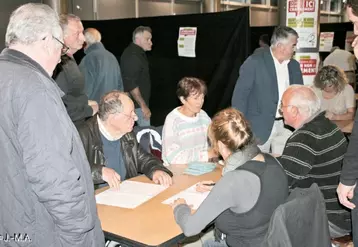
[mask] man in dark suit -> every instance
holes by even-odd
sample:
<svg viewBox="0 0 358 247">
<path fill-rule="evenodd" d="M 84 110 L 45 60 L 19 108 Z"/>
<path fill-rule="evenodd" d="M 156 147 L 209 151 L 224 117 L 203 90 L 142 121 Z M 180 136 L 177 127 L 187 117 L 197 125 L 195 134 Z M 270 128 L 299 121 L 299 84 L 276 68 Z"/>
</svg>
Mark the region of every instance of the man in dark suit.
<svg viewBox="0 0 358 247">
<path fill-rule="evenodd" d="M 278 111 L 282 95 L 288 86 L 294 84 L 303 84 L 303 79 L 299 64 L 296 60 L 292 59 L 297 43 L 298 35 L 296 31 L 291 28 L 282 26 L 275 29 L 272 36 L 271 43 L 271 47 L 267 48 L 263 51 L 252 55 L 244 62 L 240 69 L 240 75 L 237 81 L 232 98 L 232 106 L 241 111 L 250 122 L 254 133 L 259 142 L 261 150 L 265 152 L 271 152 L 278 155 L 282 154 L 285 143 L 291 133 L 288 129 L 284 128 L 283 118 Z"/>
</svg>

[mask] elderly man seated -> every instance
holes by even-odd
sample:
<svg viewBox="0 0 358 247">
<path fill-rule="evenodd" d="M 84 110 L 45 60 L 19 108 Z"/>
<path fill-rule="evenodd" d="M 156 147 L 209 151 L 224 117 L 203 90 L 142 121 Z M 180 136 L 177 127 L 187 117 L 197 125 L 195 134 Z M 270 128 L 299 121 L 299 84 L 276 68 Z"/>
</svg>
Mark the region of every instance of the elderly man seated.
<svg viewBox="0 0 358 247">
<path fill-rule="evenodd" d="M 98 114 L 93 117 L 80 126 L 78 130 L 84 146 L 91 168 L 93 180 L 95 184 L 108 183 L 110 187 L 119 187 L 121 180 L 137 176 L 139 174 L 144 174 L 155 182 L 167 186 L 172 185 L 172 174 L 157 158 L 143 150 L 138 143 L 133 132 L 132 133 L 134 123 L 137 119 L 134 109 L 134 105 L 132 101 L 126 94 L 119 91 L 111 91 L 103 96 L 100 102 Z"/>
<path fill-rule="evenodd" d="M 326 210 L 329 222 L 331 238 L 337 238 L 348 234 L 351 230 L 350 213 L 338 203 L 336 192 L 339 181 L 343 158 L 347 148 L 347 142 L 345 136 L 335 124 L 325 117 L 325 112 L 320 112 L 320 100 L 309 86 L 296 86 L 290 86 L 283 95 L 280 110 L 286 124 L 296 129 L 292 135 L 287 141 L 282 156 L 278 158 L 286 172 L 288 176 L 288 183 L 291 189 L 296 187 L 305 188 L 310 187 L 314 182 L 318 185 L 324 197 L 326 206 Z"/>
</svg>

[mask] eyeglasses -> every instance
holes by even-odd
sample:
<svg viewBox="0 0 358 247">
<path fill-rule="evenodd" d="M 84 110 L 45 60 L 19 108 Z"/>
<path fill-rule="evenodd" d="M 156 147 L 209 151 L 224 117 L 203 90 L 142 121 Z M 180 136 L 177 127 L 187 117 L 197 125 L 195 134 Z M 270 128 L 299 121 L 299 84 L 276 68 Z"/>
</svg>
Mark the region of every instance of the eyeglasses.
<svg viewBox="0 0 358 247">
<path fill-rule="evenodd" d="M 131 115 L 126 114 L 122 112 L 120 114 L 124 115 L 125 116 L 129 119 L 133 119 L 135 122 L 138 118 L 135 112 L 133 111 L 131 114 Z"/>
<path fill-rule="evenodd" d="M 66 55 L 64 54 L 68 54 L 67 53 L 70 48 L 63 43 L 63 42 L 56 38 L 57 37 L 51 36 L 62 45 L 61 54 L 61 56 Z"/>
<path fill-rule="evenodd" d="M 290 107 L 294 106 L 292 105 L 288 105 L 284 106 L 282 102 L 282 100 L 279 106 L 279 109 L 278 110 L 279 114 L 283 116 L 283 108 Z"/>
</svg>

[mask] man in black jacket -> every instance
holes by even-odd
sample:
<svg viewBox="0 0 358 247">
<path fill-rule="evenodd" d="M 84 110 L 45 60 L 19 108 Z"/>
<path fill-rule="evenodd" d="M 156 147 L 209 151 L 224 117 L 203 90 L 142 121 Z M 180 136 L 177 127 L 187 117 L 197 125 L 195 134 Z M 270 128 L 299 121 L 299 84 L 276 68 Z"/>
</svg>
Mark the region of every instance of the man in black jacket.
<svg viewBox="0 0 358 247">
<path fill-rule="evenodd" d="M 358 192 L 355 188 L 358 177 L 358 154 L 357 150 L 358 144 L 358 115 L 356 112 L 354 123 L 354 125 L 347 152 L 344 157 L 343 166 L 340 179 L 340 183 L 337 189 L 337 193 L 340 201 L 343 205 L 351 209 L 352 219 L 352 231 L 354 246 L 358 246 L 358 210 L 356 206 L 358 202 Z M 348 0 L 346 3 L 346 11 L 348 19 L 354 24 L 354 34 L 358 35 L 358 0 Z M 354 51 L 355 56 L 358 57 L 358 36 L 354 40 L 352 44 Z"/>
<path fill-rule="evenodd" d="M 80 18 L 71 14 L 63 15 L 60 16 L 60 23 L 63 30 L 65 47 L 67 47 L 65 54 L 62 55 L 61 59 L 61 63 L 58 64 L 53 75 L 53 77 L 60 88 L 65 94 L 62 98 L 66 108 L 67 112 L 71 119 L 77 127 L 87 119 L 95 114 L 98 110 L 98 104 L 94 101 L 89 101 L 85 91 L 85 79 L 72 55 L 82 48 L 84 42 L 83 27 Z"/>
<path fill-rule="evenodd" d="M 110 187 L 119 187 L 120 181 L 136 176 L 139 174 L 144 174 L 155 182 L 167 186 L 172 185 L 172 173 L 154 156 L 144 151 L 138 143 L 134 134 L 132 131 L 134 123 L 137 119 L 137 115 L 135 114 L 133 101 L 124 93 L 116 90 L 105 94 L 100 102 L 98 114 L 79 126 L 78 130 L 83 143 L 91 167 L 92 177 L 95 184 L 107 182 Z"/>
<path fill-rule="evenodd" d="M 149 108 L 149 103 L 151 91 L 151 84 L 148 60 L 147 61 L 146 51 L 150 51 L 152 48 L 152 36 L 150 27 L 139 26 L 134 30 L 132 40 L 133 41 L 124 51 L 121 57 L 120 62 L 123 80 L 124 90 L 125 92 L 129 92 L 134 100 L 135 104 L 135 110 L 138 117 L 137 124 L 142 127 L 150 126 L 150 122 L 151 112 Z"/>
</svg>

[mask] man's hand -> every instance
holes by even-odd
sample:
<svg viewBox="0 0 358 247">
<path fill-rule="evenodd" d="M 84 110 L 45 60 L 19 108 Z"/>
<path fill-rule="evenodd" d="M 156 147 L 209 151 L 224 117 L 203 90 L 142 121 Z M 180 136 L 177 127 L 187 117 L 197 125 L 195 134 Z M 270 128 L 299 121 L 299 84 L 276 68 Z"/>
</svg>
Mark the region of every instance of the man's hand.
<svg viewBox="0 0 358 247">
<path fill-rule="evenodd" d="M 351 203 L 348 199 L 352 199 L 354 194 L 354 190 L 356 186 L 356 184 L 352 186 L 347 186 L 341 183 L 340 183 L 337 189 L 337 192 L 339 200 L 341 204 L 348 208 L 353 209 L 355 208 L 355 204 Z"/>
<path fill-rule="evenodd" d="M 96 114 L 97 113 L 99 108 L 98 109 L 98 105 L 96 101 L 88 100 L 88 105 L 91 106 L 93 111 L 92 116 Z"/>
<path fill-rule="evenodd" d="M 172 179 L 170 175 L 169 175 L 165 172 L 160 170 L 156 170 L 153 174 L 152 179 L 156 184 L 160 184 L 165 186 L 169 186 L 172 185 Z"/>
<path fill-rule="evenodd" d="M 104 167 L 102 169 L 102 179 L 109 184 L 110 188 L 115 188 L 119 189 L 120 184 L 121 180 L 121 178 L 119 174 L 114 170 L 112 168 Z"/>
<path fill-rule="evenodd" d="M 151 116 L 151 112 L 149 108 L 145 105 L 141 108 L 141 109 L 143 113 L 144 118 L 149 121 Z"/>
<path fill-rule="evenodd" d="M 354 52 L 355 57 L 358 59 L 358 36 L 356 37 L 355 38 L 352 43 L 352 45 Z"/>
</svg>

